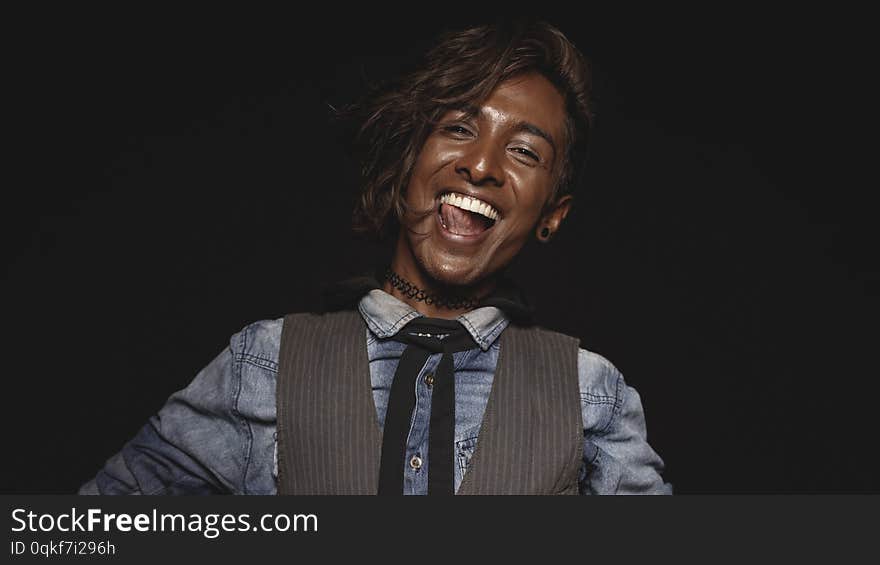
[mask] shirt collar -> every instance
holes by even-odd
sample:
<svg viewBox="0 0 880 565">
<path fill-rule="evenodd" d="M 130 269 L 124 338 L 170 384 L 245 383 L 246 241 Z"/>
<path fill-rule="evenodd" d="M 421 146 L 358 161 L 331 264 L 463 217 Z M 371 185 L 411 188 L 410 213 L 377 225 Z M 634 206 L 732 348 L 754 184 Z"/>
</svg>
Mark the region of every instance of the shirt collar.
<svg viewBox="0 0 880 565">
<path fill-rule="evenodd" d="M 372 289 L 359 300 L 358 309 L 369 328 L 378 338 L 387 338 L 394 335 L 413 319 L 423 315 L 410 306 L 380 289 Z M 461 315 L 457 319 L 468 331 L 483 351 L 487 350 L 510 322 L 501 309 L 493 306 L 484 306 Z"/>
</svg>

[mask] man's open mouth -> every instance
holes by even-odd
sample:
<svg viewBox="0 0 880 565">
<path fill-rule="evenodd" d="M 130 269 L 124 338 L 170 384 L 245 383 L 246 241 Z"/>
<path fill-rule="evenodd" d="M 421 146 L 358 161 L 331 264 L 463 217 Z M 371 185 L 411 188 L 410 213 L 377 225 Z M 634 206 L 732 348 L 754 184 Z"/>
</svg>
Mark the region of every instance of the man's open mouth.
<svg viewBox="0 0 880 565">
<path fill-rule="evenodd" d="M 491 228 L 500 217 L 499 212 L 491 205 L 481 200 L 469 196 L 448 192 L 441 196 L 438 211 L 440 222 L 443 228 L 453 234 L 463 236 L 477 236 Z"/>
</svg>

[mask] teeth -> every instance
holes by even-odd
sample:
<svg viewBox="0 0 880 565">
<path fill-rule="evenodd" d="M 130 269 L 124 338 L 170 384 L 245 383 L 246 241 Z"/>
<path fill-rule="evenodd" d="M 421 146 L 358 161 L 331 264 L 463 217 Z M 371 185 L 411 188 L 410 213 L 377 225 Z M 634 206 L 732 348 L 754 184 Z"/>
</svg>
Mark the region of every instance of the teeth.
<svg viewBox="0 0 880 565">
<path fill-rule="evenodd" d="M 441 202 L 469 211 L 480 214 L 490 219 L 495 220 L 499 219 L 499 213 L 489 204 L 473 197 L 458 195 L 460 194 L 447 193 L 440 198 Z"/>
</svg>

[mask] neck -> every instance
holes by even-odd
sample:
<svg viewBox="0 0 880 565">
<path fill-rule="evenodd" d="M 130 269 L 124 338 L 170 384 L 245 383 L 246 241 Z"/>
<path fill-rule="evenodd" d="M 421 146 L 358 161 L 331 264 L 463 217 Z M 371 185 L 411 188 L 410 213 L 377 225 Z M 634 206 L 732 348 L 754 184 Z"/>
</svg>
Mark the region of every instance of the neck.
<svg viewBox="0 0 880 565">
<path fill-rule="evenodd" d="M 464 299 L 476 302 L 488 295 L 495 289 L 496 283 L 495 277 L 490 277 L 473 285 L 463 286 L 442 284 L 431 277 L 413 261 L 402 260 L 400 254 L 396 254 L 391 263 L 391 271 L 408 283 L 432 298 L 431 303 L 405 292 L 393 285 L 391 281 L 386 279 L 383 283 L 382 287 L 384 291 L 407 304 L 422 314 L 429 317 L 447 319 L 454 319 L 474 308 L 466 306 L 456 307 L 453 303 L 460 299 Z M 445 301 L 447 305 L 437 304 L 434 299 L 440 299 L 441 302 Z"/>
</svg>

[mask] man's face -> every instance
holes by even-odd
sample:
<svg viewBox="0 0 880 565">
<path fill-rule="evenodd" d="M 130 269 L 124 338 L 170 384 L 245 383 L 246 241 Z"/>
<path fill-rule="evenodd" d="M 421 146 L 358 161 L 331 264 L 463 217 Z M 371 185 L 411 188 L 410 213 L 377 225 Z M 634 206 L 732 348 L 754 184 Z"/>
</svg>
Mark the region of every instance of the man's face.
<svg viewBox="0 0 880 565">
<path fill-rule="evenodd" d="M 569 198 L 542 218 L 541 214 L 556 182 L 564 151 L 565 106 L 562 96 L 548 80 L 539 74 L 525 74 L 502 82 L 472 117 L 465 110 L 448 112 L 427 139 L 418 157 L 406 193 L 406 200 L 411 210 L 432 210 L 422 218 L 408 218 L 397 247 L 407 246 L 414 259 L 432 279 L 448 285 L 473 285 L 496 273 L 514 258 L 532 234 L 539 222 L 549 222 L 553 231 L 568 210 Z"/>
</svg>

